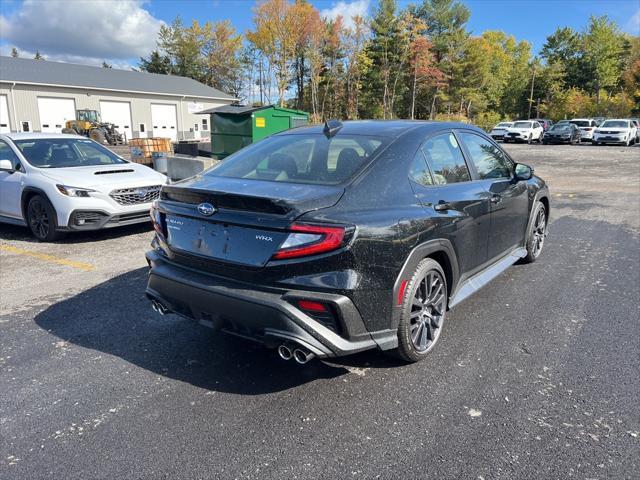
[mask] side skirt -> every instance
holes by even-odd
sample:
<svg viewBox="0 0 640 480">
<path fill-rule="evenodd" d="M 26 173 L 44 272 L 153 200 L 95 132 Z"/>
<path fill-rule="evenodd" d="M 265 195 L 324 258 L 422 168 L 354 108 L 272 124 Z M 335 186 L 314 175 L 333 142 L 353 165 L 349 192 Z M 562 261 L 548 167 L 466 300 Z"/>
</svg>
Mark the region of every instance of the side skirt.
<svg viewBox="0 0 640 480">
<path fill-rule="evenodd" d="M 15 218 L 2 215 L 0 215 L 0 222 L 10 224 L 22 226 L 27 226 L 27 223 L 22 219 Z"/>
<path fill-rule="evenodd" d="M 449 303 L 449 309 L 458 304 L 479 290 L 495 278 L 520 259 L 525 257 L 527 253 L 526 248 L 519 247 L 504 257 L 462 283 L 457 290 L 455 295 Z"/>
</svg>

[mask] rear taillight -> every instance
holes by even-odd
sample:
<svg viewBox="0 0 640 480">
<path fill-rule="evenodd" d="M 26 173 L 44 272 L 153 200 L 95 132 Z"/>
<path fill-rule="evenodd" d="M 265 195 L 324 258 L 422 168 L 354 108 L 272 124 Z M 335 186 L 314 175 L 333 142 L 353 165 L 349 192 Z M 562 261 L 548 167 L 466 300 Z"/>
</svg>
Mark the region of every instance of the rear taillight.
<svg viewBox="0 0 640 480">
<path fill-rule="evenodd" d="M 304 224 L 293 224 L 290 228 L 290 233 L 277 251 L 273 254 L 272 259 L 287 259 L 319 254 L 335 250 L 343 245 L 345 231 L 344 227 L 314 225 Z"/>
<path fill-rule="evenodd" d="M 156 233 L 160 235 L 163 240 L 166 236 L 166 224 L 164 214 L 158 210 L 156 200 L 152 204 L 150 211 L 150 215 L 152 224 Z"/>
</svg>

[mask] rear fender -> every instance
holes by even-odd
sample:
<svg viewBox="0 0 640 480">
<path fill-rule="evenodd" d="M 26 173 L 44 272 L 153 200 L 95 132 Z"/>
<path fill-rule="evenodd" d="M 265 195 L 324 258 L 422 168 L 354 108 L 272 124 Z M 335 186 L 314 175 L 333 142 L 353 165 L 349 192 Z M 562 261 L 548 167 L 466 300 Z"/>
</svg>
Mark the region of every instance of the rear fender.
<svg viewBox="0 0 640 480">
<path fill-rule="evenodd" d="M 416 269 L 419 262 L 425 258 L 435 254 L 444 255 L 449 265 L 441 265 L 445 273 L 449 297 L 454 292 L 459 278 L 459 269 L 456 255 L 453 246 L 449 240 L 445 239 L 434 239 L 421 244 L 417 246 L 412 250 L 404 264 L 395 282 L 393 290 L 393 299 L 392 322 L 391 327 L 394 331 L 398 326 L 402 311 L 402 304 L 398 300 L 403 281 L 409 281 Z"/>
</svg>

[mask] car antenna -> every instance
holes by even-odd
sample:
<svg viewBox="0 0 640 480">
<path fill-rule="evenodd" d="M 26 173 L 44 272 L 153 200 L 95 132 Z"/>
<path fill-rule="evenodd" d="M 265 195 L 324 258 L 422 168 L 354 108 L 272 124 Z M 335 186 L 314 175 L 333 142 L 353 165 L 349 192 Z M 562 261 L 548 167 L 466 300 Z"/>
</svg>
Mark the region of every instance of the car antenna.
<svg viewBox="0 0 640 480">
<path fill-rule="evenodd" d="M 326 137 L 329 138 L 333 137 L 343 126 L 342 122 L 338 120 L 325 120 L 324 125 L 323 132 Z"/>
</svg>

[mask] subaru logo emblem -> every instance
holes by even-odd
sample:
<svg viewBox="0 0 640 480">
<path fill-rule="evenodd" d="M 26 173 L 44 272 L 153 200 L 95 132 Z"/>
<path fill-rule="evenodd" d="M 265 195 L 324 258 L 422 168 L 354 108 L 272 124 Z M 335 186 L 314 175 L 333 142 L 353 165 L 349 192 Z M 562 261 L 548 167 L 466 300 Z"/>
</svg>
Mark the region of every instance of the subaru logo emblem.
<svg viewBox="0 0 640 480">
<path fill-rule="evenodd" d="M 216 211 L 215 207 L 209 203 L 200 203 L 197 208 L 199 213 L 205 216 L 209 216 L 213 215 Z"/>
<path fill-rule="evenodd" d="M 141 199 L 145 197 L 148 192 L 147 189 L 143 189 L 141 188 L 136 191 L 137 194 Z"/>
</svg>

